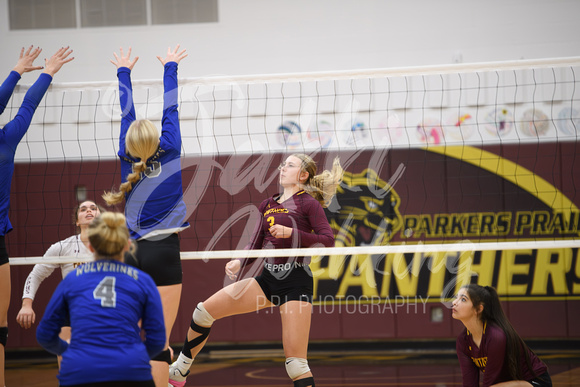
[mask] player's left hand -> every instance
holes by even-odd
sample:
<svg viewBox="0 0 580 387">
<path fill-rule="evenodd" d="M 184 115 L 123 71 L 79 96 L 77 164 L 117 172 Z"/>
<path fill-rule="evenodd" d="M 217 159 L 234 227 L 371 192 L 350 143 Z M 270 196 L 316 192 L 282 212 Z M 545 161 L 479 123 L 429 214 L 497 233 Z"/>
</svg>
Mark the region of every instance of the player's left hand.
<svg viewBox="0 0 580 387">
<path fill-rule="evenodd" d="M 270 233 L 273 237 L 278 238 L 287 238 L 291 237 L 293 229 L 288 227 L 277 224 L 276 224 L 269 228 Z"/>
</svg>

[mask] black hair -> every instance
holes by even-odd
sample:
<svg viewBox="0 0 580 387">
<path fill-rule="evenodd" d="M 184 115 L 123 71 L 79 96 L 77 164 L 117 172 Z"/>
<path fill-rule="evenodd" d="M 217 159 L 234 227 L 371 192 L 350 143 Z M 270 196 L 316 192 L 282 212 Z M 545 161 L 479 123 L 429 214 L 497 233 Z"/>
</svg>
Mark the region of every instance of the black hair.
<svg viewBox="0 0 580 387">
<path fill-rule="evenodd" d="M 494 288 L 489 286 L 482 286 L 475 284 L 469 284 L 464 286 L 475 309 L 479 309 L 479 305 L 483 305 L 483 309 L 478 317 L 483 323 L 492 323 L 502 329 L 506 336 L 506 360 L 510 377 L 514 380 L 524 380 L 524 370 L 521 369 L 519 359 L 523 350 L 528 368 L 534 377 L 537 376 L 534 371 L 531 363 L 530 352 L 533 353 L 521 338 L 511 324 L 504 312 L 501 305 L 498 294 Z"/>
</svg>

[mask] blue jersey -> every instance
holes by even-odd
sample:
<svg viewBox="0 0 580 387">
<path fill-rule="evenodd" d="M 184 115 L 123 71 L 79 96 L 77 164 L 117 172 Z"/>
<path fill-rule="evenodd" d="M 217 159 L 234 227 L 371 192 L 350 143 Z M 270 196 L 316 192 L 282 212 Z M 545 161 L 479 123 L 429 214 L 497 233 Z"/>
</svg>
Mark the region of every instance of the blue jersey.
<svg viewBox="0 0 580 387">
<path fill-rule="evenodd" d="M 181 152 L 181 137 L 177 106 L 178 89 L 177 78 L 177 62 L 168 62 L 164 68 L 164 104 L 162 122 L 162 131 L 158 150 L 147 162 L 147 170 L 141 174 L 141 178 L 126 196 L 125 213 L 128 227 L 133 238 L 138 239 L 158 234 L 166 234 L 178 231 L 190 225 L 185 221 L 186 215 L 186 208 L 183 198 L 183 193 L 180 156 Z M 117 73 L 119 82 L 122 116 L 118 155 L 121 161 L 122 183 L 127 182 L 127 176 L 132 172 L 132 162 L 139 161 L 127 153 L 125 143 L 125 138 L 130 125 L 136 119 L 130 74 L 130 69 L 121 66 Z"/>
<path fill-rule="evenodd" d="M 152 378 L 149 360 L 163 350 L 166 338 L 162 307 L 159 293 L 151 277 L 142 271 L 118 261 L 100 260 L 87 263 L 76 268 L 59 284 L 48 305 L 37 329 L 37 340 L 49 352 L 62 356 L 59 380 L 62 385 L 73 385 L 92 382 L 123 381 L 146 381 Z M 69 345 L 58 337 L 61 328 L 69 316 L 73 334 Z M 146 338 L 143 342 L 140 335 L 139 320 L 142 320 L 142 328 L 146 334 Z"/>
<path fill-rule="evenodd" d="M 52 80 L 50 75 L 42 73 L 34 84 L 30 87 L 25 96 L 21 106 L 13 120 L 6 124 L 0 131 L 0 235 L 5 235 L 13 229 L 8 217 L 10 202 L 10 196 L 11 182 L 14 169 L 14 159 L 16 150 L 19 143 L 28 130 L 34 113 L 37 107 L 47 90 Z M 0 114 L 3 112 L 20 76 L 17 72 L 12 71 L 6 80 L 0 87 Z"/>
</svg>

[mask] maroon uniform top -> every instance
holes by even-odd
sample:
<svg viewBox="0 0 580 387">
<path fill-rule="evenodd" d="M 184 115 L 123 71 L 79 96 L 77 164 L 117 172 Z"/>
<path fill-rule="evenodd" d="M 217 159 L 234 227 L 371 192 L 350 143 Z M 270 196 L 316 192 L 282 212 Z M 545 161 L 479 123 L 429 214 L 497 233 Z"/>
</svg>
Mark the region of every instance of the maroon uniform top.
<svg viewBox="0 0 580 387">
<path fill-rule="evenodd" d="M 506 354 L 506 335 L 502 329 L 492 324 L 485 324 L 479 349 L 474 342 L 471 334 L 467 329 L 458 336 L 456 343 L 456 349 L 463 377 L 463 386 L 479 386 L 479 371 L 481 370 L 483 374 L 483 386 L 486 387 L 498 383 L 513 380 L 509 375 Z M 547 367 L 535 354 L 530 351 L 529 354 L 533 370 L 537 377 L 547 371 Z M 519 361 L 525 380 L 532 380 L 534 376 L 528 367 L 526 362 L 524 353 L 521 353 Z"/>
<path fill-rule="evenodd" d="M 305 247 L 334 247 L 334 235 L 321 204 L 304 190 L 301 190 L 280 204 L 274 199 L 280 196 L 276 195 L 265 200 L 260 204 L 259 209 L 261 216 L 261 221 L 257 223 L 246 249 L 300 248 Z M 290 238 L 275 238 L 269 233 L 269 228 L 276 224 L 294 229 Z M 301 256 L 292 258 L 286 257 L 267 258 L 267 263 L 282 264 L 290 261 L 309 263 L 310 257 Z M 256 259 L 242 260 L 242 264 L 248 264 Z"/>
</svg>

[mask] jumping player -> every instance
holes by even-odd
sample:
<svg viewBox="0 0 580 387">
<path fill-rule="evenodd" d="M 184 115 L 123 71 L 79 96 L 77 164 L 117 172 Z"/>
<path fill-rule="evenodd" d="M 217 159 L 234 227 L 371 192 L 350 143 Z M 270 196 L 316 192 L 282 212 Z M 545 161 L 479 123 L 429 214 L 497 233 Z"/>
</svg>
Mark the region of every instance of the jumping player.
<svg viewBox="0 0 580 387">
<path fill-rule="evenodd" d="M 124 215 L 107 211 L 95 219 L 89 227 L 90 250 L 94 253 L 95 262 L 89 262 L 78 267 L 59 284 L 48 305 L 37 330 L 37 340 L 49 352 L 63 356 L 58 378 L 62 387 L 101 386 L 106 387 L 123 386 L 154 387 L 149 360 L 163 350 L 166 338 L 160 297 L 152 278 L 142 271 L 122 262 L 126 251 L 132 246 Z M 73 333 L 70 344 L 58 337 L 60 330 L 69 317 Z M 141 329 L 145 332 L 145 340 L 141 340 Z"/>
<path fill-rule="evenodd" d="M 263 308 L 279 306 L 282 322 L 282 340 L 286 361 L 286 371 L 297 387 L 314 386 L 314 379 L 307 362 L 307 351 L 312 309 L 313 285 L 312 273 L 309 268 L 309 257 L 289 258 L 267 258 L 258 277 L 243 279 L 220 290 L 205 301 L 197 305 L 180 355 L 170 368 L 170 384 L 177 387 L 184 386 L 192 362 L 206 342 L 213 322 L 224 317 L 256 311 Z M 248 249 L 295 248 L 322 246 L 330 247 L 334 245 L 334 236 L 323 209 L 331 200 L 342 177 L 342 169 L 337 158 L 331 170 L 316 176 L 316 164 L 308 155 L 295 154 L 288 157 L 280 167 L 279 182 L 284 191 L 263 201 L 258 208 L 262 216 L 253 233 Z M 232 279 L 236 279 L 242 266 L 251 262 L 236 259 L 227 263 L 225 269 L 227 275 Z"/>
<path fill-rule="evenodd" d="M 29 128 L 34 112 L 47 90 L 54 76 L 64 64 L 69 62 L 75 58 L 69 56 L 72 51 L 67 47 L 59 49 L 50 59 L 45 60 L 45 68 L 43 72 L 26 93 L 21 106 L 13 120 L 0 129 L 0 386 L 4 386 L 5 380 L 4 374 L 5 348 L 7 342 L 8 328 L 7 313 L 10 301 L 10 273 L 9 260 L 4 236 L 13 229 L 8 217 L 10 202 L 11 181 L 14 170 L 14 159 L 17 146 Z M 0 115 L 4 111 L 17 83 L 24 72 L 42 69 L 42 67 L 32 65 L 34 61 L 40 54 L 42 49 L 31 46 L 26 50 L 22 48 L 18 62 L 7 78 L 0 87 Z"/>
<path fill-rule="evenodd" d="M 166 348 L 152 362 L 154 380 L 157 386 L 166 387 L 168 383 L 168 368 L 172 360 L 169 344 L 169 337 L 178 312 L 182 286 L 182 269 L 180 257 L 180 241 L 177 233 L 190 226 L 185 220 L 186 208 L 183 197 L 180 157 L 181 153 L 181 137 L 178 116 L 178 94 L 177 71 L 179 62 L 186 57 L 185 50 L 180 51 L 178 45 L 173 51 L 169 48 L 165 58 L 157 57 L 164 67 L 164 102 L 161 137 L 156 127 L 148 120 L 136 120 L 131 80 L 130 74 L 138 58 L 131 59 L 131 48 L 125 56 L 123 50 L 111 61 L 117 68 L 122 116 L 118 155 L 121 161 L 122 184 L 119 192 L 108 192 L 103 197 L 109 205 L 120 203 L 125 200 L 125 213 L 129 230 L 133 239 L 137 240 L 137 256 L 126 256 L 126 263 L 134 265 L 149 274 L 155 282 L 161 296 L 167 336 Z"/>
<path fill-rule="evenodd" d="M 74 220 L 77 227 L 80 228 L 80 234 L 74 235 L 52 245 L 45 253 L 43 257 L 75 256 L 75 257 L 91 255 L 89 248 L 88 229 L 91 222 L 100 214 L 100 210 L 96 203 L 92 201 L 84 201 L 77 206 L 74 212 Z M 41 283 L 52 274 L 55 269 L 60 268 L 63 279 L 79 264 L 69 263 L 62 264 L 36 264 L 30 273 L 25 282 L 22 299 L 22 306 L 16 318 L 17 321 L 22 328 L 29 329 L 35 322 L 36 316 L 32 306 L 37 291 Z M 65 324 L 62 329 L 60 334 L 60 338 L 66 341 L 70 341 L 71 333 L 69 324 Z M 59 365 L 61 360 L 59 356 Z"/>
<path fill-rule="evenodd" d="M 469 284 L 460 289 L 456 298 L 453 302 L 452 317 L 462 322 L 466 329 L 457 338 L 456 347 L 463 378 L 463 386 L 480 386 L 480 371 L 483 372 L 482 386 L 486 387 L 490 386 L 513 387 L 522 386 L 551 387 L 552 383 L 546 366 L 527 346 L 517 333 L 503 312 L 498 295 L 494 288 L 475 284 Z"/>
</svg>

